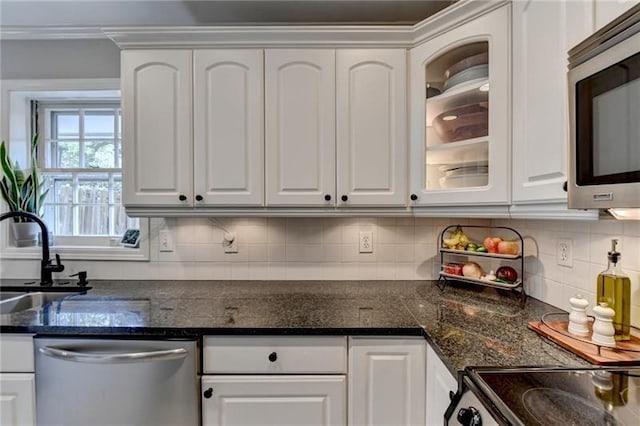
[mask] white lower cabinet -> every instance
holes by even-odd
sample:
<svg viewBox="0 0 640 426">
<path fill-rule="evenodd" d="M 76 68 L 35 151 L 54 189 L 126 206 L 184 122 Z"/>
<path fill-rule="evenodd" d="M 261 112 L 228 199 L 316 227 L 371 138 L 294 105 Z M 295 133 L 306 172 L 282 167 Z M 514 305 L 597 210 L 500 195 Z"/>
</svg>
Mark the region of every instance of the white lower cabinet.
<svg viewBox="0 0 640 426">
<path fill-rule="evenodd" d="M 0 373 L 0 425 L 7 426 L 14 426 L 35 425 L 35 374 L 31 373 Z"/>
<path fill-rule="evenodd" d="M 292 425 L 325 426 L 344 425 L 346 417 L 346 379 L 344 375 L 311 376 L 283 375 L 251 375 L 245 376 L 232 375 L 228 376 L 206 376 L 202 377 L 203 405 L 203 426 L 241 426 L 258 425 L 269 426 Z"/>
<path fill-rule="evenodd" d="M 426 375 L 427 379 L 426 388 L 426 426 L 441 426 L 444 422 L 444 414 L 450 402 L 449 393 L 457 391 L 457 380 L 451 373 L 431 347 L 427 343 L 426 347 L 427 355 L 427 370 Z"/>
<path fill-rule="evenodd" d="M 395 425 L 425 425 L 425 343 L 423 338 L 408 339 L 392 338 L 368 338 L 350 337 L 349 342 L 349 386 L 348 396 L 349 406 L 348 425 Z"/>
<path fill-rule="evenodd" d="M 324 426 L 345 425 L 347 416 L 346 382 L 347 364 L 347 338 L 340 336 L 206 336 L 203 340 L 202 407 L 202 425 L 207 426 L 276 426 L 283 425 Z"/>
<path fill-rule="evenodd" d="M 32 335 L 9 334 L 0 336 L 0 426 L 27 426 L 36 424 L 35 408 L 35 382 L 33 348 Z"/>
</svg>

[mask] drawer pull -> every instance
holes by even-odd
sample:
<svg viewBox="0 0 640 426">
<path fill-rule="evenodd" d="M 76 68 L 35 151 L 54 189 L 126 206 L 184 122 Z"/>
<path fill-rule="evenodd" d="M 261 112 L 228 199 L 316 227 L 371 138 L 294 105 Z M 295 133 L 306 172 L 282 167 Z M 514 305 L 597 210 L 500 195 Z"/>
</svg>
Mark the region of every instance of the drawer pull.
<svg viewBox="0 0 640 426">
<path fill-rule="evenodd" d="M 203 394 L 204 398 L 209 399 L 212 397 L 213 393 L 213 387 L 212 389 L 211 387 L 206 390 L 205 390 Z"/>
<path fill-rule="evenodd" d="M 277 353 L 275 352 L 271 352 L 273 353 L 269 354 L 268 358 L 270 362 L 275 362 L 277 359 Z"/>
</svg>

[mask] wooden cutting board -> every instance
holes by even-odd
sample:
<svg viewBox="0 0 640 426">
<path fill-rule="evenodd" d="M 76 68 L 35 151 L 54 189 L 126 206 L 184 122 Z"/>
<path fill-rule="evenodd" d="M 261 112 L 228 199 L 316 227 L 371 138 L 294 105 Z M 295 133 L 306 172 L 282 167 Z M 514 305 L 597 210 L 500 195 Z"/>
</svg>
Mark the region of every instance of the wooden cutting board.
<svg viewBox="0 0 640 426">
<path fill-rule="evenodd" d="M 574 338 L 568 335 L 568 321 L 548 321 L 547 319 L 546 324 L 541 321 L 528 321 L 528 327 L 541 335 L 546 337 L 593 364 L 604 365 L 640 365 L 640 338 L 632 336 L 630 341 L 618 342 L 616 348 L 599 347 L 586 341 L 589 338 Z M 591 333 L 591 322 L 589 326 Z"/>
</svg>

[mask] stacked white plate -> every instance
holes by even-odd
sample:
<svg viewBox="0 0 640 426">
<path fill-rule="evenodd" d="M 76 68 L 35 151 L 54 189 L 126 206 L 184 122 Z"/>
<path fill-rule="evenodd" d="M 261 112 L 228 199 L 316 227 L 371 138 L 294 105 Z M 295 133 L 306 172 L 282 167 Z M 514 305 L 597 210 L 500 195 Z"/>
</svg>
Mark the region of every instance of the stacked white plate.
<svg viewBox="0 0 640 426">
<path fill-rule="evenodd" d="M 440 169 L 445 175 L 439 179 L 440 184 L 442 189 L 486 186 L 488 183 L 488 165 L 486 164 L 463 165 L 457 166 L 455 165 L 441 166 Z"/>
</svg>

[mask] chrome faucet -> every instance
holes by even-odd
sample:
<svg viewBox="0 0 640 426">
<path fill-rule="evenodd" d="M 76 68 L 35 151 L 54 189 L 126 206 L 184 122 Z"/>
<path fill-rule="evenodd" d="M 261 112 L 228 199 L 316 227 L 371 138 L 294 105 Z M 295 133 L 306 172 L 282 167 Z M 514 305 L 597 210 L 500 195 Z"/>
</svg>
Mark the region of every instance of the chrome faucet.
<svg viewBox="0 0 640 426">
<path fill-rule="evenodd" d="M 53 272 L 60 272 L 64 270 L 64 265 L 61 264 L 59 255 L 55 254 L 56 262 L 54 265 L 50 259 L 49 244 L 48 231 L 44 222 L 37 216 L 31 213 L 19 211 L 13 211 L 0 215 L 0 222 L 6 219 L 16 217 L 23 217 L 31 220 L 37 223 L 41 230 L 41 237 L 42 253 L 40 277 L 40 286 L 49 286 L 53 284 L 52 275 Z"/>
</svg>

